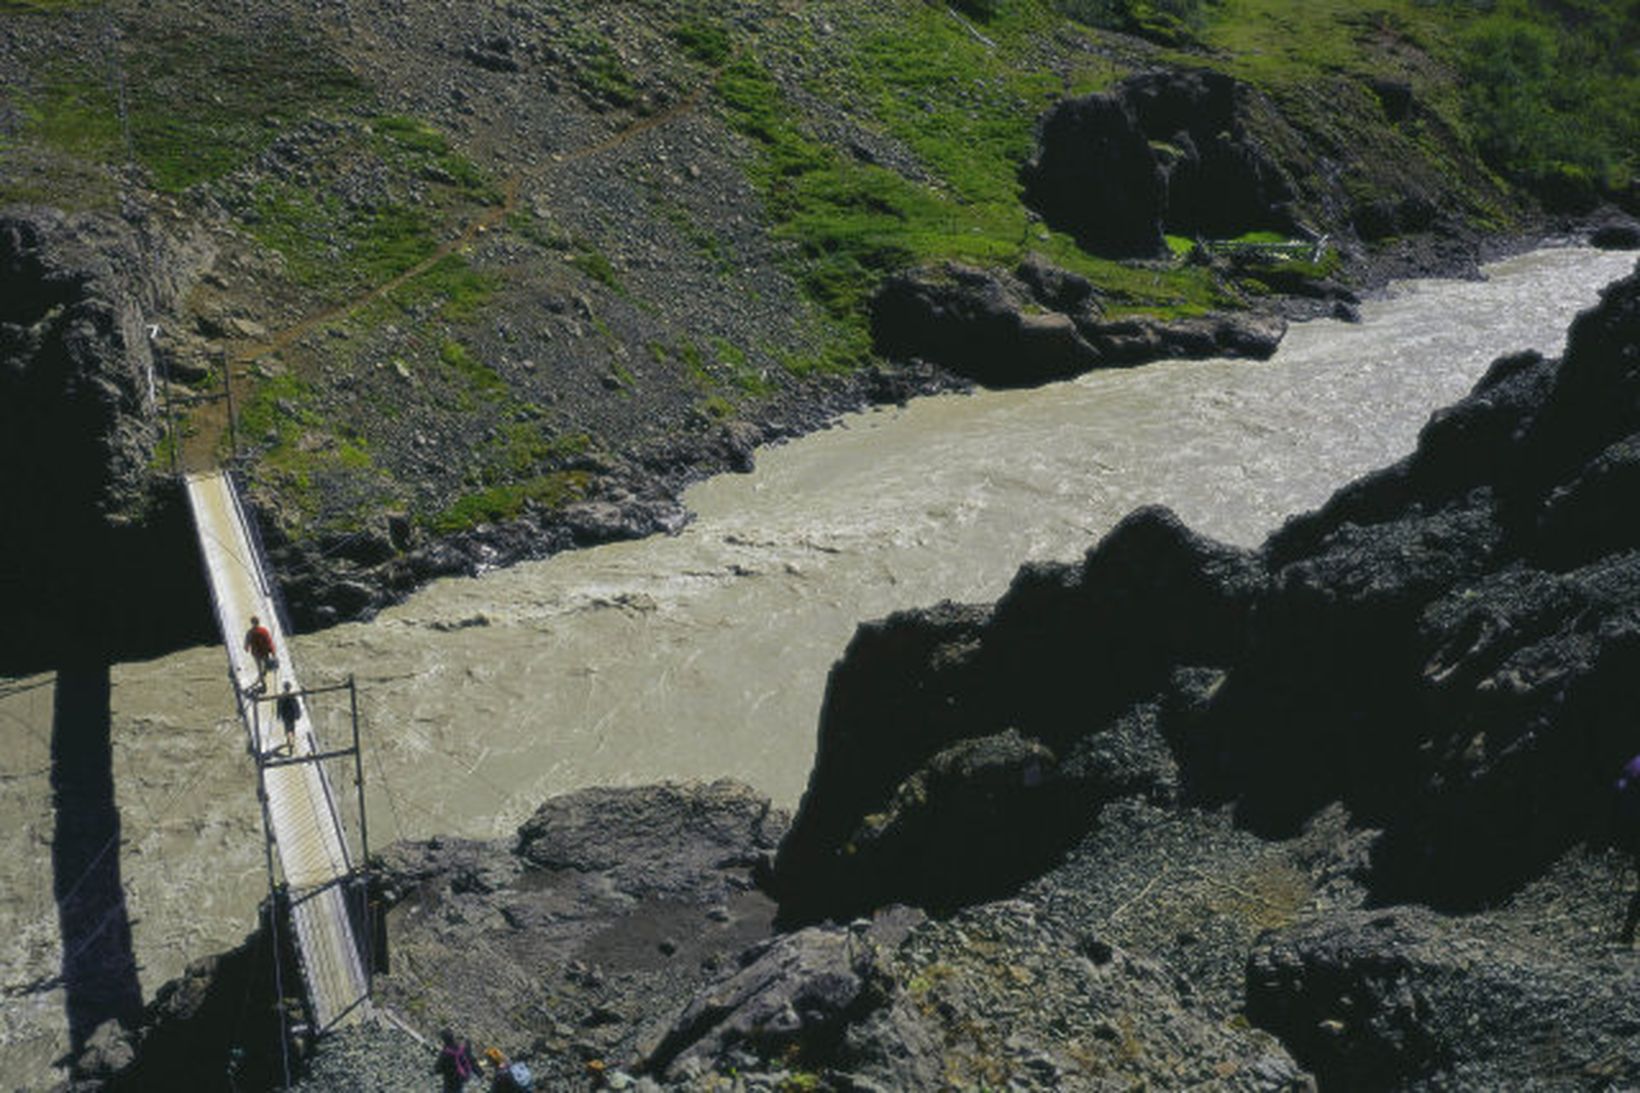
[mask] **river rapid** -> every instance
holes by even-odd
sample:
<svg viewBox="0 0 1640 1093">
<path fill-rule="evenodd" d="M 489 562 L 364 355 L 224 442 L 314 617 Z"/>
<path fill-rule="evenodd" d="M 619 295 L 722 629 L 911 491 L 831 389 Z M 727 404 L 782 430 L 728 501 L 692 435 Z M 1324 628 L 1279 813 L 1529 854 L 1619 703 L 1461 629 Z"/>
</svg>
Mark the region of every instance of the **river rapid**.
<svg viewBox="0 0 1640 1093">
<path fill-rule="evenodd" d="M 608 546 L 433 585 L 375 619 L 296 638 L 293 653 L 305 685 L 358 677 L 371 843 L 444 834 L 485 837 L 509 834 L 546 796 L 589 785 L 736 777 L 794 808 L 807 779 L 826 674 L 860 621 L 943 599 L 993 600 L 1027 559 L 1074 559 L 1135 505 L 1164 502 L 1201 532 L 1253 546 L 1289 515 L 1316 506 L 1345 481 L 1407 454 L 1430 411 L 1463 395 L 1497 355 L 1528 347 L 1558 353 L 1570 318 L 1634 265 L 1633 254 L 1545 249 L 1488 267 L 1486 281 L 1409 281 L 1364 304 L 1359 326 L 1323 320 L 1294 326 L 1271 361 L 1168 362 L 1027 390 L 938 397 L 849 417 L 833 429 L 760 453 L 756 473 L 704 481 L 685 496 L 697 519 L 679 535 Z M 145 995 L 181 972 L 186 962 L 241 942 L 267 889 L 253 774 L 234 715 L 222 649 L 213 646 L 113 668 L 114 773 L 124 830 L 121 864 Z M 49 1082 L 49 1064 L 67 1049 L 50 853 L 52 677 L 0 681 L 0 940 L 0 1069 L 9 1083 Z M 348 723 L 345 695 L 312 699 L 311 710 L 326 739 L 339 743 Z"/>
</svg>

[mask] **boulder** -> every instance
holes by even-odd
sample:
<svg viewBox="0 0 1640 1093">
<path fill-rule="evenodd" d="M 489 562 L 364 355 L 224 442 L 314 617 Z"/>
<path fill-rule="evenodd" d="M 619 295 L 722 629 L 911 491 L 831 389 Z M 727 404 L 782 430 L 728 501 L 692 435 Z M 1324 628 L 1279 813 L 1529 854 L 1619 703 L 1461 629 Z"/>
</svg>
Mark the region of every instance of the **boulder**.
<svg viewBox="0 0 1640 1093">
<path fill-rule="evenodd" d="M 714 878 L 725 869 L 752 869 L 774 848 L 787 827 L 787 816 L 747 786 L 724 780 L 702 785 L 661 784 L 630 789 L 593 788 L 548 799 L 519 829 L 513 853 L 532 868 L 605 874 L 615 890 L 674 899 L 697 899 L 716 892 L 717 880 L 710 881 L 711 892 L 703 892 L 701 878 Z"/>
<path fill-rule="evenodd" d="M 903 909 L 846 927 L 810 927 L 771 940 L 741 953 L 736 966 L 695 995 L 642 1064 L 644 1070 L 681 1082 L 739 1050 L 748 1050 L 763 1058 L 832 1056 L 849 1022 L 881 1003 L 877 966 L 883 950 L 899 943 L 923 915 Z"/>
<path fill-rule="evenodd" d="M 1113 257 L 1160 257 L 1166 253 L 1162 233 L 1229 238 L 1254 230 L 1273 230 L 1291 234 L 1300 230 L 1293 208 L 1298 195 L 1290 176 L 1257 133 L 1286 126 L 1254 90 L 1218 72 L 1171 68 L 1131 76 L 1110 92 L 1061 101 L 1040 122 L 1037 152 L 1021 171 L 1025 200 L 1052 226 L 1068 233 L 1090 252 Z"/>
<path fill-rule="evenodd" d="M 866 815 L 841 849 L 847 868 L 837 870 L 839 886 L 828 908 L 816 907 L 810 910 L 838 918 L 907 898 L 936 913 L 1009 893 L 1052 863 L 1088 823 L 1076 786 L 1058 777 L 1056 756 L 1045 747 L 1011 729 L 994 735 L 963 740 L 931 757 L 896 788 L 881 811 Z M 1025 830 L 1036 836 L 1022 840 Z"/>
<path fill-rule="evenodd" d="M 1163 219 L 1168 231 L 1177 235 L 1228 238 L 1253 230 L 1272 230 L 1290 234 L 1298 229 L 1290 210 L 1297 191 L 1282 169 L 1250 131 L 1247 121 L 1255 91 L 1225 75 L 1205 70 L 1179 69 L 1142 73 L 1125 80 L 1115 91 L 1130 105 L 1147 139 L 1170 150 L 1164 161 L 1166 199 Z"/>
<path fill-rule="evenodd" d="M 1620 220 L 1604 224 L 1590 234 L 1589 241 L 1591 245 L 1601 249 L 1614 250 L 1627 250 L 1640 249 L 1640 223 L 1630 220 Z"/>
<path fill-rule="evenodd" d="M 872 298 L 871 317 L 874 342 L 881 353 L 892 358 L 923 358 L 940 364 L 959 374 L 992 387 L 1024 386 L 1077 375 L 1101 364 L 1100 355 L 1082 339 L 1073 321 L 1063 313 L 1037 310 L 1026 286 L 1004 275 L 948 262 L 941 267 L 903 272 L 887 279 Z M 1064 300 L 1074 296 L 1074 290 L 1042 277 L 1038 282 Z"/>
<path fill-rule="evenodd" d="M 1037 151 L 1021 170 L 1025 201 L 1050 225 L 1069 234 L 1089 252 L 1110 257 L 1158 257 L 1166 252 L 1161 223 L 1166 206 L 1166 176 L 1130 104 L 1119 94 L 1098 94 L 1059 102 L 1041 119 Z"/>
<path fill-rule="evenodd" d="M 1631 962 L 1595 953 L 1573 960 L 1527 941 L 1475 932 L 1418 908 L 1394 907 L 1341 913 L 1269 936 L 1257 946 L 1247 966 L 1247 1014 L 1255 1023 L 1279 1035 L 1302 1064 L 1312 1069 L 1324 1088 L 1500 1088 L 1537 1084 L 1531 1076 L 1554 1075 L 1571 1087 L 1624 1087 L 1640 1078 L 1640 1055 L 1632 1032 L 1640 1025 L 1639 978 Z"/>
</svg>

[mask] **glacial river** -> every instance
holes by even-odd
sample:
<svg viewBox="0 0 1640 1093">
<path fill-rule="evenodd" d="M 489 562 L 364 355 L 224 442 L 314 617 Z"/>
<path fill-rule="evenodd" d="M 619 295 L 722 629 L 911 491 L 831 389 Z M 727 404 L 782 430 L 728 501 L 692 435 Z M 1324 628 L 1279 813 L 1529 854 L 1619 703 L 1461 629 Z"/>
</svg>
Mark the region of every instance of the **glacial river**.
<svg viewBox="0 0 1640 1093">
<path fill-rule="evenodd" d="M 1252 546 L 1290 514 L 1319 505 L 1341 483 L 1408 453 L 1430 411 L 1463 395 L 1498 354 L 1528 347 L 1558 353 L 1569 319 L 1636 263 L 1632 254 L 1551 248 L 1493 265 L 1482 282 L 1408 282 L 1363 305 L 1361 325 L 1322 321 L 1293 326 L 1273 360 L 1162 363 L 1028 390 L 933 398 L 850 417 L 835 428 L 759 454 L 757 472 L 698 484 L 685 499 L 698 518 L 678 536 L 614 545 L 434 585 L 374 620 L 296 639 L 293 654 L 308 686 L 355 674 L 361 687 L 371 843 L 443 833 L 483 837 L 510 833 L 544 797 L 586 785 L 735 777 L 794 807 L 806 781 L 825 676 L 859 621 L 942 599 L 992 600 L 1026 559 L 1074 559 L 1135 505 L 1163 501 L 1200 531 Z M 199 648 L 113 670 L 114 765 L 125 838 L 119 853 L 146 995 L 196 958 L 237 944 L 250 929 L 266 884 L 252 770 L 233 713 L 221 648 Z M 49 753 L 53 691 L 48 675 L 0 682 L 0 1041 L 0 1069 L 8 1083 L 47 1084 L 50 1061 L 66 1050 L 62 992 L 50 984 L 62 961 L 52 894 Z M 312 712 L 332 736 L 347 723 L 344 704 L 314 699 Z"/>
</svg>

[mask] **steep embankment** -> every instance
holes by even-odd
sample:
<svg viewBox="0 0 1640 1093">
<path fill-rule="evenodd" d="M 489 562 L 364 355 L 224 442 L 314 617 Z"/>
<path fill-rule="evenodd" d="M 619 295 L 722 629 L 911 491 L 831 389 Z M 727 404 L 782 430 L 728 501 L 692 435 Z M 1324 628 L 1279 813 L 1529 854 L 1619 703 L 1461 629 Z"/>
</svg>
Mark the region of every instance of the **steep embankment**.
<svg viewBox="0 0 1640 1093">
<path fill-rule="evenodd" d="M 592 791 L 549 802 L 508 842 L 444 840 L 395 848 L 384 860 L 396 964 L 381 993 L 425 1024 L 453 1020 L 563 1083 L 643 1070 L 663 1084 L 696 1089 L 728 1076 L 812 1086 L 1098 1088 L 1110 1082 L 1268 1089 L 1303 1085 L 1305 1070 L 1342 1087 L 1496 1088 L 1526 1079 L 1552 1085 L 1633 1081 L 1634 955 L 1612 941 L 1625 909 L 1625 859 L 1605 845 L 1610 776 L 1632 749 L 1636 604 L 1633 448 L 1640 431 L 1640 274 L 1577 321 L 1560 361 L 1524 354 L 1500 359 L 1470 397 L 1432 417 L 1413 456 L 1352 485 L 1251 552 L 1210 542 L 1158 508 L 1136 511 L 1076 565 L 1029 566 L 993 607 L 946 605 L 864 626 L 831 678 L 811 787 L 792 823 L 736 786 Z M 413 1085 L 416 1052 L 371 1037 L 323 1047 L 312 1089 L 342 1088 L 361 1069 Z M 153 1015 L 204 1029 L 220 1017 L 172 1004 Z M 778 909 L 779 934 L 754 942 Z"/>
<path fill-rule="evenodd" d="M 772 885 L 787 924 L 848 917 L 894 902 L 951 910 L 1019 892 L 1055 925 L 1145 952 L 1176 969 L 1207 1013 L 1246 1012 L 1324 1080 L 1349 1086 L 1635 1079 L 1633 987 L 1640 965 L 1627 947 L 1609 948 L 1623 911 L 1624 858 L 1609 850 L 1612 779 L 1636 749 L 1640 539 L 1634 458 L 1640 438 L 1640 276 L 1630 276 L 1574 325 L 1562 360 L 1526 354 L 1500 359 L 1470 397 L 1432 417 L 1412 457 L 1340 491 L 1321 511 L 1293 520 L 1255 553 L 1195 537 L 1163 509 L 1136 511 L 1075 566 L 1030 566 L 993 608 L 945 606 L 864 626 L 831 677 L 812 782 L 775 863 Z"/>
<path fill-rule="evenodd" d="M 1279 14 L 1260 6 L 1176 5 L 1184 20 L 1159 19 L 1146 5 L 1003 0 L 946 7 L 904 0 L 714 5 L 537 1 L 484 10 L 370 0 L 319 6 L 276 1 L 233 14 L 187 0 L 150 4 L 11 0 L 1 5 L 0 201 L 12 204 L 6 297 L 35 300 L 43 290 L 23 237 L 103 238 L 141 338 L 95 350 L 110 383 L 153 356 L 159 395 L 217 394 L 234 379 L 239 471 L 251 482 L 293 611 L 303 625 L 366 614 L 428 578 L 573 546 L 676 527 L 681 480 L 747 464 L 753 445 L 813 427 L 839 408 L 952 383 L 948 373 L 885 368 L 888 359 L 924 358 L 990 382 L 1015 383 L 1162 355 L 1269 352 L 1281 324 L 1246 312 L 1348 308 L 1353 290 L 1389 272 L 1469 269 L 1483 237 L 1526 230 L 1536 205 L 1507 158 L 1480 159 L 1473 135 L 1489 117 L 1458 90 L 1472 57 L 1460 15 L 1405 0 L 1370 18 L 1345 5 L 1303 5 L 1282 30 L 1279 59 L 1260 44 Z M 173 436 L 154 448 L 166 414 L 128 398 L 116 428 L 139 443 L 120 460 L 127 490 L 150 492 L 177 448 L 190 459 L 229 458 L 227 409 L 217 402 L 180 412 Z M 1192 236 L 1263 233 L 1329 237 L 1310 262 L 1174 259 Z M 66 414 L 54 383 L 30 381 L 5 411 L 23 423 Z M 1624 199 L 1625 161 L 1618 155 L 1585 196 Z M 1621 150 L 1628 114 L 1615 108 L 1586 130 Z M 50 373 L 26 336 L 9 343 L 24 372 Z M 1594 23 L 1561 29 L 1572 44 L 1611 29 Z M 69 225 L 28 208 L 45 202 L 81 216 Z M 174 544 L 155 541 L 126 551 L 165 557 Z M 33 572 L 36 542 L 6 568 Z M 143 262 L 117 260 L 133 230 Z M 81 539 L 39 521 L 41 541 Z"/>
</svg>

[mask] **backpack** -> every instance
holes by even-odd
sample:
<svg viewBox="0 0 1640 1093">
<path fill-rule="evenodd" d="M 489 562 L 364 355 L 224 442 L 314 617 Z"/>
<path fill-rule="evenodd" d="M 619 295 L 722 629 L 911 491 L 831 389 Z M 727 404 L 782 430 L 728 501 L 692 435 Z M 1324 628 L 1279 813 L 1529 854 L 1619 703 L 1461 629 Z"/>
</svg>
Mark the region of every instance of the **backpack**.
<svg viewBox="0 0 1640 1093">
<path fill-rule="evenodd" d="M 476 1068 L 473 1058 L 468 1048 L 464 1044 L 457 1047 L 454 1056 L 455 1075 L 464 1082 L 474 1076 Z"/>
<path fill-rule="evenodd" d="M 509 1068 L 509 1075 L 514 1086 L 518 1090 L 527 1092 L 533 1090 L 533 1076 L 529 1068 L 523 1062 L 515 1062 Z"/>
</svg>

